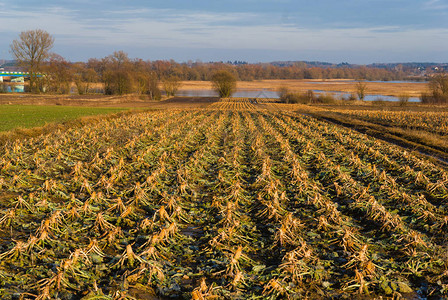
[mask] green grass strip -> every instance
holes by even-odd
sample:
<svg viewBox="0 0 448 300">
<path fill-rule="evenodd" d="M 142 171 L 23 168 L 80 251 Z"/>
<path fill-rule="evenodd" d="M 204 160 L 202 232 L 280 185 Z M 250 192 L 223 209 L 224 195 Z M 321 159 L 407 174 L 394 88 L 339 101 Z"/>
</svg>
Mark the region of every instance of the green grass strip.
<svg viewBox="0 0 448 300">
<path fill-rule="evenodd" d="M 128 108 L 112 108 L 90 107 L 60 106 L 49 106 L 27 105 L 0 105 L 0 131 L 8 131 L 17 128 L 29 128 L 36 127 L 55 122 L 62 122 L 78 118 L 84 116 L 100 115 L 105 114 L 115 113 L 126 110 Z"/>
</svg>

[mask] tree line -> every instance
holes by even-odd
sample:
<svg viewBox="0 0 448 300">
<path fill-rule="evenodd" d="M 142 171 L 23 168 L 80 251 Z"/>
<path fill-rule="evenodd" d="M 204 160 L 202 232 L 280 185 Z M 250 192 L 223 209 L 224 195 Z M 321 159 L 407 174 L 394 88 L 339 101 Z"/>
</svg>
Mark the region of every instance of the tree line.
<svg viewBox="0 0 448 300">
<path fill-rule="evenodd" d="M 176 91 L 179 81 L 197 80 L 210 81 L 215 73 L 224 70 L 230 73 L 239 80 L 245 81 L 269 79 L 337 79 L 350 78 L 366 80 L 401 80 L 407 77 L 404 72 L 362 67 L 356 68 L 334 68 L 308 67 L 299 65 L 295 66 L 276 66 L 269 64 L 243 64 L 237 65 L 218 62 L 205 63 L 201 62 L 195 62 L 179 63 L 172 60 L 159 60 L 153 61 L 138 59 L 130 59 L 124 51 L 118 51 L 102 59 L 92 58 L 85 62 L 70 63 L 57 55 L 51 55 L 42 67 L 43 71 L 51 75 L 45 83 L 54 92 L 67 92 L 68 83 L 75 82 L 79 92 L 84 93 L 89 90 L 89 83 L 104 83 L 104 93 L 109 94 L 124 94 L 132 92 L 149 93 L 157 99 L 159 92 L 156 87 L 162 85 L 168 95 Z"/>
<path fill-rule="evenodd" d="M 233 87 L 235 81 L 240 80 L 244 81 L 270 79 L 341 79 L 348 78 L 360 80 L 402 80 L 411 75 L 410 71 L 402 68 L 389 69 L 363 66 L 353 67 L 343 64 L 339 66 L 319 67 L 310 67 L 305 63 L 301 62 L 282 65 L 278 64 L 263 63 L 249 64 L 245 63 L 201 62 L 192 62 L 180 63 L 173 60 L 159 60 L 153 61 L 129 58 L 128 54 L 122 51 L 117 51 L 112 54 L 100 59 L 92 58 L 85 62 L 69 62 L 59 55 L 50 52 L 54 43 L 54 38 L 47 32 L 39 29 L 22 32 L 19 36 L 11 45 L 11 52 L 20 65 L 30 72 L 30 91 L 35 92 L 70 93 L 74 82 L 78 94 L 98 92 L 110 95 L 115 94 L 120 95 L 134 93 L 147 96 L 152 99 L 161 99 L 161 85 L 168 96 L 173 96 L 179 88 L 181 81 L 193 80 L 212 81 L 216 89 L 216 80 L 226 78 L 231 81 L 226 83 L 229 87 Z M 445 87 L 447 78 L 442 76 L 442 80 L 432 81 L 433 93 L 425 96 L 426 101 L 448 102 L 448 92 Z M 47 75 L 42 77 L 35 76 L 39 72 Z"/>
<path fill-rule="evenodd" d="M 224 69 L 232 73 L 240 80 L 245 81 L 269 79 L 340 79 L 349 78 L 367 80 L 385 80 L 385 81 L 406 79 L 410 74 L 406 72 L 398 70 L 390 70 L 379 68 L 369 68 L 362 66 L 354 68 L 352 67 L 312 67 L 299 63 L 295 65 L 287 66 L 278 66 L 268 63 L 244 64 L 234 64 L 219 62 L 189 62 L 181 63 L 169 60 L 143 61 L 135 58 L 134 63 L 138 65 L 145 64 L 147 68 L 155 72 L 159 78 L 170 76 L 175 76 L 182 80 L 197 80 L 208 81 L 216 71 Z M 101 74 L 105 64 L 107 64 L 107 58 L 99 59 L 91 58 L 85 65 L 96 70 L 98 74 Z"/>
</svg>

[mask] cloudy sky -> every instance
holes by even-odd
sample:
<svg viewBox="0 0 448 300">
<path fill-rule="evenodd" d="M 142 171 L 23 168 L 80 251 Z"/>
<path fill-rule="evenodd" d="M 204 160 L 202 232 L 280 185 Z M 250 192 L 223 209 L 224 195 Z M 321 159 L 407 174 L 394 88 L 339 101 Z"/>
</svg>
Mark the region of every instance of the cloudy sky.
<svg viewBox="0 0 448 300">
<path fill-rule="evenodd" d="M 119 1 L 107 0 L 38 0 L 0 0 L 0 58 L 10 59 L 9 46 L 22 30 L 44 29 L 55 37 L 54 51 L 71 61 L 85 61 L 90 57 L 102 58 L 118 50 L 126 51 L 130 57 L 154 60 L 159 59 L 173 59 L 180 62 L 191 60 L 213 61 L 242 60 L 253 62 L 265 62 L 279 60 L 316 60 L 336 63 L 343 62 L 367 64 L 377 62 L 448 62 L 448 0 L 248 0 L 123 0 Z"/>
</svg>

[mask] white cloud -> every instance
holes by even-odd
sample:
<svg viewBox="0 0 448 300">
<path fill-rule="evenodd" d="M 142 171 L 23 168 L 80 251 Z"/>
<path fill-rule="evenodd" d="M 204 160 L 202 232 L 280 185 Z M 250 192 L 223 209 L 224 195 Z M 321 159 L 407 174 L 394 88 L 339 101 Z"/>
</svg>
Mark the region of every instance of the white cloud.
<svg viewBox="0 0 448 300">
<path fill-rule="evenodd" d="M 205 49 L 209 48 L 224 49 L 250 49 L 304 51 L 387 51 L 409 52 L 431 50 L 435 48 L 448 51 L 448 29 L 404 29 L 394 26 L 363 28 L 331 28 L 327 29 L 299 28 L 285 24 L 262 21 L 265 16 L 249 13 L 211 13 L 199 11 L 186 13 L 165 9 L 151 9 L 116 11 L 110 10 L 95 17 L 82 16 L 79 11 L 58 7 L 46 8 L 39 11 L 25 11 L 8 7 L 0 11 L 0 17 L 3 21 L 0 31 L 18 35 L 20 31 L 38 28 L 44 29 L 56 37 L 55 44 L 85 52 L 85 56 L 89 57 L 89 47 L 110 47 L 110 52 L 127 47 L 149 48 L 154 47 L 167 47 L 176 48 Z M 442 4 L 437 0 L 432 0 L 426 4 L 432 7 Z M 2 41 L 8 45 L 11 41 Z"/>
</svg>

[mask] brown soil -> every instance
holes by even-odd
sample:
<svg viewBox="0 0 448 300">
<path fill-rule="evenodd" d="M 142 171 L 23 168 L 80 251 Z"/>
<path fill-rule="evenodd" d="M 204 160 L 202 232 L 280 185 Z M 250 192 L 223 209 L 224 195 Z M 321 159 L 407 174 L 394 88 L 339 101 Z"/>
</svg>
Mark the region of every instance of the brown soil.
<svg viewBox="0 0 448 300">
<path fill-rule="evenodd" d="M 213 103 L 219 101 L 219 98 L 217 97 L 174 97 L 164 101 L 164 103 L 188 103 L 192 104 L 201 103 Z"/>
<path fill-rule="evenodd" d="M 166 109 L 168 108 L 171 109 L 187 109 L 206 108 L 211 104 L 220 100 L 218 97 L 172 97 L 174 98 L 167 99 L 163 101 L 158 102 L 157 105 L 152 106 L 155 108 Z"/>
<path fill-rule="evenodd" d="M 0 105 L 9 104 L 32 105 L 53 105 L 76 106 L 99 107 L 116 107 L 143 108 L 156 101 L 145 100 L 139 99 L 139 97 L 134 95 L 126 96 L 115 96 L 93 95 L 44 95 L 22 94 L 18 93 L 16 94 L 0 94 Z"/>
<path fill-rule="evenodd" d="M 94 95 L 44 95 L 22 94 L 16 93 L 18 94 L 0 94 L 0 105 L 50 105 L 73 106 L 98 107 L 122 107 L 134 109 L 143 109 L 148 108 L 153 109 L 176 108 L 200 108 L 205 107 L 214 102 L 218 101 L 218 98 L 184 97 L 176 97 L 158 101 L 151 100 L 137 95 L 116 96 Z"/>
</svg>

